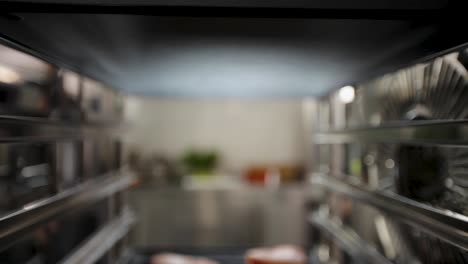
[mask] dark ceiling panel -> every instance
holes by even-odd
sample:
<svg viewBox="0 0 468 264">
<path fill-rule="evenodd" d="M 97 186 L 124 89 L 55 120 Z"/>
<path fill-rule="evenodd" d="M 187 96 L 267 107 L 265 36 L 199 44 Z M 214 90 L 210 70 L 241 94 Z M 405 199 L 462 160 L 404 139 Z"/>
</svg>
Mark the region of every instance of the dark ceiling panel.
<svg viewBox="0 0 468 264">
<path fill-rule="evenodd" d="M 231 7 L 284 7 L 334 9 L 413 9 L 437 9 L 444 8 L 450 0 L 355 0 L 351 1 L 335 0 L 244 0 L 97 0 L 17 0 L 11 1 L 0 0 L 0 2 L 34 3 L 86 5 L 115 6 L 208 6 Z"/>
<path fill-rule="evenodd" d="M 343 85 L 367 78 L 409 62 L 435 51 L 432 46 L 422 46 L 427 39 L 434 38 L 437 28 L 404 21 L 376 20 L 282 19 L 238 18 L 193 18 L 98 14 L 30 14 L 17 14 L 24 19 L 19 21 L 5 19 L 0 21 L 0 33 L 22 45 L 28 46 L 55 62 L 91 76 L 131 93 L 165 96 L 295 96 L 320 95 Z"/>
</svg>

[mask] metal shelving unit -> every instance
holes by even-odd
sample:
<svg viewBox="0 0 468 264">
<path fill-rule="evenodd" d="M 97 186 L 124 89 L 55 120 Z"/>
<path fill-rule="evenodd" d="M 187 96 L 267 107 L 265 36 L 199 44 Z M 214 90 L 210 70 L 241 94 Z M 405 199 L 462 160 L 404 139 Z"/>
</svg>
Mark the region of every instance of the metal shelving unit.
<svg viewBox="0 0 468 264">
<path fill-rule="evenodd" d="M 120 136 L 124 129 L 122 117 L 122 95 L 111 88 L 97 81 L 51 64 L 8 47 L 3 47 L 0 57 L 0 66 L 12 72 L 22 73 L 9 83 L 0 77 L 0 91 L 2 98 L 0 105 L 0 187 L 0 263 L 22 263 L 29 259 L 42 259 L 40 263 L 115 263 L 126 249 L 126 236 L 135 220 L 126 200 L 125 191 L 135 182 L 135 176 L 122 165 Z M 8 62 L 17 57 L 15 65 Z"/>
<path fill-rule="evenodd" d="M 323 188 L 327 193 L 324 204 L 330 211 L 326 216 L 317 212 L 313 213 L 308 222 L 328 238 L 330 252 L 342 251 L 353 259 L 352 263 L 468 263 L 468 217 L 465 209 L 468 202 L 465 167 L 468 163 L 466 152 L 468 129 L 468 119 L 464 97 L 468 80 L 465 67 L 457 59 L 458 51 L 419 65 L 413 66 L 356 86 L 354 103 L 341 102 L 337 92 L 314 101 L 315 106 L 314 127 L 311 138 L 315 172 L 311 175 L 310 183 Z M 377 215 L 391 221 L 392 229 L 371 226 L 361 227 L 365 223 L 372 222 Z M 386 246 L 390 246 L 397 256 L 390 257 L 379 253 Z M 333 256 L 338 263 L 347 263 L 339 254 Z M 407 119 L 407 112 L 411 112 L 415 119 Z"/>
</svg>

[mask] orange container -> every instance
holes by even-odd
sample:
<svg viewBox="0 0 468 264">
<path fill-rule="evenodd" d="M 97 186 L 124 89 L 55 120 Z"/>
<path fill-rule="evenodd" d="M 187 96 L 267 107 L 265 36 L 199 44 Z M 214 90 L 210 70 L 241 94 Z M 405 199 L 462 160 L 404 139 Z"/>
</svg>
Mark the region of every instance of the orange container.
<svg viewBox="0 0 468 264">
<path fill-rule="evenodd" d="M 244 176 L 247 181 L 252 184 L 257 185 L 264 185 L 266 184 L 271 173 L 275 171 L 279 174 L 280 178 L 280 183 L 294 182 L 300 174 L 300 169 L 298 166 L 286 165 L 273 165 L 271 166 L 257 166 L 251 167 L 246 171 Z"/>
<path fill-rule="evenodd" d="M 257 185 L 265 185 L 268 172 L 268 168 L 264 167 L 251 167 L 253 168 L 249 168 L 246 172 L 245 177 L 248 182 Z"/>
</svg>

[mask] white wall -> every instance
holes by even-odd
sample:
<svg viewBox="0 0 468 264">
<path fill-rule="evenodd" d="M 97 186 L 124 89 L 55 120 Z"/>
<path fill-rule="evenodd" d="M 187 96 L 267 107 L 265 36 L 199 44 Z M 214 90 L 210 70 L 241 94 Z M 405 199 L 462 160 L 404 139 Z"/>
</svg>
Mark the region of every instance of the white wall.
<svg viewBox="0 0 468 264">
<path fill-rule="evenodd" d="M 303 135 L 301 124 L 301 100 L 284 99 L 280 100 L 258 100 L 238 99 L 234 100 L 220 99 L 200 100 L 129 97 L 126 100 L 125 112 L 126 118 L 129 122 L 130 128 L 124 139 L 126 143 L 137 146 L 146 152 L 158 151 L 176 157 L 180 155 L 187 149 L 191 147 L 212 147 L 218 149 L 222 156 L 222 168 L 232 171 L 237 172 L 254 163 L 287 162 L 302 162 L 304 150 Z"/>
</svg>

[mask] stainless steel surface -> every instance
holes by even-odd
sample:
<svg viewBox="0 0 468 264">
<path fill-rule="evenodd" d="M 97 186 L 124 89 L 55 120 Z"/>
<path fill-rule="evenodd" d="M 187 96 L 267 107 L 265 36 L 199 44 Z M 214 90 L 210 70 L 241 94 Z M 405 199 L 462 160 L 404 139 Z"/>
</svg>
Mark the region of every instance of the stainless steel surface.
<svg viewBox="0 0 468 264">
<path fill-rule="evenodd" d="M 437 237 L 451 244 L 466 250 L 468 249 L 468 217 L 448 211 L 443 211 L 401 196 L 390 193 L 378 192 L 338 180 L 331 176 L 317 175 L 311 178 L 311 184 L 320 185 L 332 191 L 343 194 L 370 205 L 374 206 L 395 217 L 400 221 L 406 223 Z"/>
<path fill-rule="evenodd" d="M 103 124 L 113 121 L 117 123 L 122 119 L 123 107 L 122 95 L 111 87 L 100 82 L 69 70 L 64 69 L 38 58 L 6 46 L 0 44 L 0 91 L 2 95 L 0 106 L 0 114 L 5 116 L 1 120 L 10 119 L 17 122 L 21 119 L 30 123 L 48 125 L 53 123 L 41 120 L 37 121 L 29 118 L 39 117 L 64 122 L 68 125 L 75 123 L 86 123 Z M 7 117 L 9 115 L 19 116 L 12 119 Z"/>
<path fill-rule="evenodd" d="M 443 120 L 445 121 L 394 122 L 394 124 L 389 123 L 383 126 L 362 128 L 324 131 L 317 132 L 313 135 L 314 141 L 318 144 L 337 144 L 358 142 L 367 143 L 378 143 L 382 142 L 389 143 L 395 142 L 402 143 L 408 143 L 422 145 L 438 145 L 461 146 L 468 144 L 468 120 Z"/>
<path fill-rule="evenodd" d="M 133 176 L 124 170 L 120 170 L 119 137 L 123 130 L 121 123 L 123 109 L 122 94 L 100 82 L 69 70 L 66 70 L 41 59 L 6 46 L 0 45 L 0 181 L 1 212 L 0 217 L 0 263 L 30 263 L 29 259 L 34 258 L 46 263 L 54 263 L 70 251 L 105 221 L 112 221 L 117 215 L 117 209 L 122 207 L 123 199 L 114 199 L 116 194 L 125 189 L 132 183 Z M 115 255 L 121 247 L 116 247 L 108 252 L 109 256 Z"/>
<path fill-rule="evenodd" d="M 33 229 L 39 225 L 52 218 L 83 207 L 124 189 L 128 188 L 134 179 L 132 174 L 125 171 L 121 171 L 115 175 L 112 173 L 92 181 L 87 182 L 76 187 L 69 189 L 49 198 L 26 205 L 22 209 L 0 217 L 0 248 L 6 248 L 18 239 L 24 234 Z"/>
<path fill-rule="evenodd" d="M 332 239 L 338 243 L 340 247 L 344 249 L 357 263 L 368 263 L 370 264 L 375 263 L 388 264 L 392 263 L 378 252 L 375 248 L 368 244 L 355 233 L 348 228 L 327 217 L 322 216 L 318 213 L 314 213 L 309 217 L 309 221 L 314 225 L 329 235 Z"/>
<path fill-rule="evenodd" d="M 92 138 L 104 134 L 108 136 L 114 137 L 123 131 L 121 126 L 114 122 L 92 124 L 86 124 L 41 118 L 17 116 L 0 115 L 0 129 L 3 131 L 0 134 L 0 143 L 34 142 L 44 142 L 70 140 L 80 140 L 84 138 Z"/>
<path fill-rule="evenodd" d="M 305 237 L 305 203 L 308 199 L 308 192 L 299 185 L 290 188 L 271 190 L 260 188 L 240 188 L 221 190 L 202 190 L 158 189 L 152 188 L 131 190 L 129 194 L 131 207 L 135 212 L 138 220 L 131 237 L 131 245 L 138 247 L 156 246 L 163 247 L 173 246 L 184 247 L 243 247 L 264 245 L 273 245 L 277 243 L 286 243 L 303 244 Z"/>
<path fill-rule="evenodd" d="M 122 214 L 114 219 L 101 229 L 94 234 L 73 252 L 60 263 L 65 264 L 89 264 L 94 263 L 102 257 L 128 233 L 135 220 L 133 213 L 127 209 L 123 210 Z"/>
<path fill-rule="evenodd" d="M 379 247 L 386 257 L 397 263 L 468 263 L 468 212 L 467 207 L 468 187 L 467 183 L 468 151 L 468 109 L 466 105 L 468 98 L 468 49 L 461 48 L 454 52 L 392 72 L 369 81 L 353 84 L 355 93 L 353 99 L 335 101 L 341 90 L 332 93 L 320 99 L 319 104 L 324 106 L 322 111 L 325 115 L 311 135 L 319 150 L 318 165 L 314 171 L 319 172 L 311 182 L 328 190 L 327 203 L 331 218 L 344 223 L 368 243 Z M 347 263 L 345 259 L 340 259 L 340 254 L 335 252 L 339 263 Z"/>
<path fill-rule="evenodd" d="M 0 122 L 8 122 L 24 124 L 35 124 L 48 125 L 62 127 L 68 127 L 75 128 L 102 129 L 119 127 L 122 123 L 117 120 L 106 120 L 98 122 L 99 121 L 89 121 L 85 123 L 81 122 L 73 121 L 62 120 L 53 118 L 54 119 L 49 119 L 37 117 L 20 116 L 10 115 L 0 115 Z"/>
<path fill-rule="evenodd" d="M 303 142 L 305 142 L 305 151 L 306 171 L 311 172 L 315 166 L 316 157 L 318 148 L 316 144 L 314 143 L 313 139 L 310 135 L 316 130 L 315 126 L 317 126 L 319 118 L 318 113 L 319 107 L 318 100 L 311 98 L 305 98 L 302 102 L 302 121 L 304 134 L 303 135 Z"/>
</svg>

